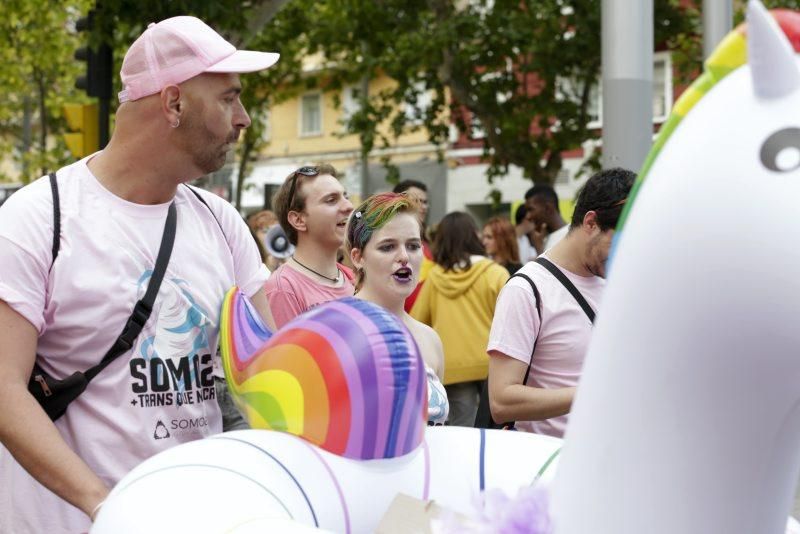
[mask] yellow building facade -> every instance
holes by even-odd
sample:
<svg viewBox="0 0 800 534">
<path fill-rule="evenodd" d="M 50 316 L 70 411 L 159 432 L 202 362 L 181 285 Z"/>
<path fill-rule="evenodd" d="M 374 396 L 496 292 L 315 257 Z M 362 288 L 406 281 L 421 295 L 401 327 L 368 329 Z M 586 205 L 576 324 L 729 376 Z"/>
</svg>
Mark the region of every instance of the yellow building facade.
<svg viewBox="0 0 800 534">
<path fill-rule="evenodd" d="M 361 147 L 358 135 L 345 135 L 345 122 L 350 114 L 359 108 L 358 84 L 335 90 L 308 90 L 269 109 L 265 134 L 266 146 L 261 152 L 246 183 L 249 187 L 243 192 L 242 208 L 246 210 L 263 205 L 266 195 L 265 190 L 274 190 L 294 169 L 305 164 L 326 163 L 333 165 L 340 173 L 347 189 L 355 200 L 361 199 L 362 170 Z M 392 163 L 401 167 L 420 162 L 429 164 L 433 161 L 444 168 L 444 163 L 438 162 L 437 147 L 429 142 L 427 132 L 422 128 L 404 134 L 395 139 L 389 133 L 389 125 L 380 126 L 381 133 L 394 140 L 390 148 L 377 146 L 369 156 L 369 192 L 385 190 L 389 187 L 384 180 L 385 173 L 381 159 L 388 156 Z M 385 76 L 378 76 L 369 81 L 369 94 L 375 94 L 392 88 L 394 81 Z M 411 114 L 412 110 L 402 111 Z"/>
</svg>

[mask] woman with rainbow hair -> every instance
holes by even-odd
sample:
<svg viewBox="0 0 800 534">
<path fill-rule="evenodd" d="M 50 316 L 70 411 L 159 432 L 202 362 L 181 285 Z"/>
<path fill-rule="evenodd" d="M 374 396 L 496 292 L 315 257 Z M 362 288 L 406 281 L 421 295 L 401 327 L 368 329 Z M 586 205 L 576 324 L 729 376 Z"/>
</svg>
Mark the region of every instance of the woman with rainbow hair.
<svg viewBox="0 0 800 534">
<path fill-rule="evenodd" d="M 380 305 L 397 316 L 412 334 L 426 367 L 428 382 L 429 410 L 428 416 L 429 424 L 443 424 L 447 418 L 449 407 L 446 394 L 441 382 L 444 372 L 444 355 L 441 340 L 432 328 L 412 318 L 404 309 L 405 300 L 416 288 L 423 257 L 421 230 L 418 214 L 419 208 L 415 201 L 405 194 L 391 193 L 381 193 L 369 197 L 356 208 L 351 215 L 347 226 L 346 247 L 356 271 L 356 297 Z"/>
</svg>

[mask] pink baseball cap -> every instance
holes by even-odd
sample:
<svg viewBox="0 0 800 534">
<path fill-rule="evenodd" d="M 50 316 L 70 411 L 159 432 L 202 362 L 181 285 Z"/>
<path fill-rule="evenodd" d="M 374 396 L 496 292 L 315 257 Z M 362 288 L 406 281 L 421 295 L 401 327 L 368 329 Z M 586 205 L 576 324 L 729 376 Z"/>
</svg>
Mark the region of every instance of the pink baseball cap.
<svg viewBox="0 0 800 534">
<path fill-rule="evenodd" d="M 202 73 L 247 73 L 265 69 L 275 64 L 280 56 L 276 53 L 238 50 L 204 22 L 192 16 L 178 16 L 155 23 L 151 23 L 143 33 L 130 47 L 125 55 L 120 72 L 123 88 L 118 94 L 120 103 L 136 100 L 159 92 L 166 86 L 179 84 Z"/>
</svg>

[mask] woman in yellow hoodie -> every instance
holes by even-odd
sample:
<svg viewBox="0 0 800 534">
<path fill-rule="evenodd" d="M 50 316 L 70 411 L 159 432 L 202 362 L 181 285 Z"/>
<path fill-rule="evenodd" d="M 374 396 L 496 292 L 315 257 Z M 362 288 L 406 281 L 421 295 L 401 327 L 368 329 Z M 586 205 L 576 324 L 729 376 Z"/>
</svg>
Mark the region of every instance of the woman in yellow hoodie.
<svg viewBox="0 0 800 534">
<path fill-rule="evenodd" d="M 445 356 L 445 385 L 450 405 L 449 425 L 470 426 L 474 424 L 482 382 L 487 378 L 488 364 L 486 349 L 497 297 L 509 276 L 505 268 L 485 257 L 475 221 L 465 212 L 453 212 L 444 217 L 438 227 L 434 244 L 434 259 L 436 264 L 430 271 L 411 312 L 412 317 L 432 327 L 441 337 Z"/>
</svg>

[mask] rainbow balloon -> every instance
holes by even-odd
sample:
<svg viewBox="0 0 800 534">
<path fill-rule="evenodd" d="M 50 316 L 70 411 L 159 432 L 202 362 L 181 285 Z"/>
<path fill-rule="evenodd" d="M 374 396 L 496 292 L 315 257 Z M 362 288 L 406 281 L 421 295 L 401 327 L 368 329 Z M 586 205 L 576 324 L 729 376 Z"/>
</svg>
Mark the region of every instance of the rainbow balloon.
<svg viewBox="0 0 800 534">
<path fill-rule="evenodd" d="M 355 459 L 391 458 L 409 453 L 421 443 L 427 417 L 427 386 L 425 369 L 412 336 L 392 314 L 380 307 L 360 299 L 348 298 L 324 304 L 298 317 L 271 336 L 245 296 L 236 287 L 226 294 L 221 316 L 221 351 L 229 389 L 252 427 L 285 431 L 300 436 L 332 453 Z"/>
</svg>

